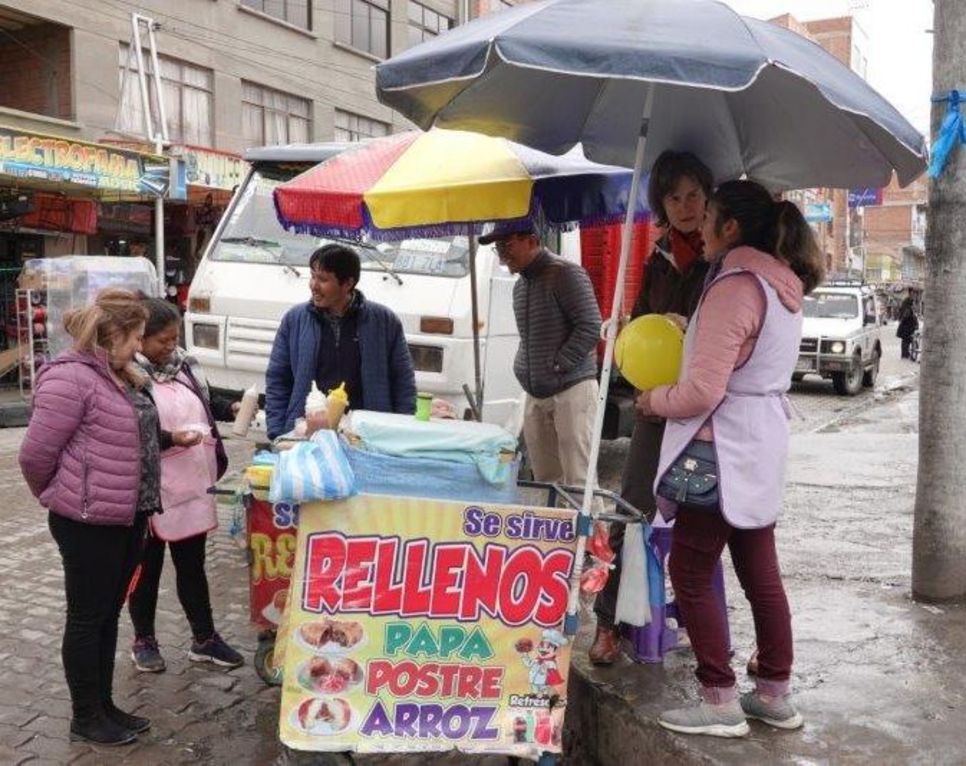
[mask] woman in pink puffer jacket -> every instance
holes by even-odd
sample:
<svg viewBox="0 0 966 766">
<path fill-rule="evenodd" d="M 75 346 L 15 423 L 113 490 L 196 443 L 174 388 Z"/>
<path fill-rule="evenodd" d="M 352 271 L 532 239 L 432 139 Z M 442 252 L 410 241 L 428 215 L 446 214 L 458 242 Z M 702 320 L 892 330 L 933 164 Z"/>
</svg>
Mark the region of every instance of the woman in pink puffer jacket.
<svg viewBox="0 0 966 766">
<path fill-rule="evenodd" d="M 159 453 L 163 444 L 196 442 L 197 434 L 162 434 L 154 405 L 144 386 L 145 380 L 131 363 L 139 348 L 147 313 L 138 296 L 126 290 L 110 289 L 100 292 L 92 305 L 66 314 L 64 324 L 75 345 L 41 369 L 34 392 L 32 416 L 19 455 L 21 470 L 32 492 L 49 512 L 48 525 L 62 555 L 68 611 L 61 653 L 72 702 L 71 738 L 107 745 L 130 743 L 150 725 L 147 719 L 121 712 L 112 701 L 112 683 L 120 609 L 141 553 L 148 514 L 160 512 Z"/>
</svg>

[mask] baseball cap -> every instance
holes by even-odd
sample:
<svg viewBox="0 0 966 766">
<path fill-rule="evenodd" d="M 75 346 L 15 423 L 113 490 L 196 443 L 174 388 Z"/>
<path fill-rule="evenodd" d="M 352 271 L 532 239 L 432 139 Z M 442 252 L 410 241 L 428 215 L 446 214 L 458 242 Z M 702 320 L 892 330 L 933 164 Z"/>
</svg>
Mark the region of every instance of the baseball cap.
<svg viewBox="0 0 966 766">
<path fill-rule="evenodd" d="M 518 222 L 496 223 L 492 231 L 479 237 L 478 242 L 482 245 L 488 245 L 498 240 L 514 235 L 535 235 L 536 233 L 534 225 L 527 221 L 516 221 Z"/>
</svg>

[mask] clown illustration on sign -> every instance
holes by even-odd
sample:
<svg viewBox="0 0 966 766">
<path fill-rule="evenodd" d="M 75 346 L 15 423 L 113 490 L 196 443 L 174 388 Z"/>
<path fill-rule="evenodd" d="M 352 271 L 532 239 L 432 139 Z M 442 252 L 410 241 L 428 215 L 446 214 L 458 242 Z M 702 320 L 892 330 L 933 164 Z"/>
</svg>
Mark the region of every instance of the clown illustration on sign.
<svg viewBox="0 0 966 766">
<path fill-rule="evenodd" d="M 516 642 L 515 649 L 521 656 L 521 661 L 529 670 L 529 683 L 532 694 L 540 695 L 550 695 L 554 693 L 554 687 L 564 683 L 564 679 L 558 668 L 557 657 L 560 648 L 567 644 L 567 638 L 556 629 L 547 629 L 543 631 L 540 643 L 534 648 L 533 641 L 525 638 Z"/>
</svg>

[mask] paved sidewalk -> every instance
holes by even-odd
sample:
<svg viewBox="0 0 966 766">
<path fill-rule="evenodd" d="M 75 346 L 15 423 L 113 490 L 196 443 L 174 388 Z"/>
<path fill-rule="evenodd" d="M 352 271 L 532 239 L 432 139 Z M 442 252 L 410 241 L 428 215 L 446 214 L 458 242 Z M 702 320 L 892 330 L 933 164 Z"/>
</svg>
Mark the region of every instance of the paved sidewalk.
<svg viewBox="0 0 966 766">
<path fill-rule="evenodd" d="M 796 655 L 793 679 L 794 699 L 807 721 L 799 732 L 780 732 L 753 721 L 750 738 L 730 741 L 673 734 L 657 727 L 656 717 L 662 710 L 696 698 L 691 651 L 685 649 L 668 654 L 664 665 L 638 665 L 626 659 L 610 669 L 591 669 L 585 658 L 592 632 L 592 618 L 585 619 L 571 683 L 569 720 L 574 761 L 589 764 L 643 763 L 790 764 L 963 764 L 966 760 L 963 732 L 966 727 L 966 653 L 966 607 L 916 604 L 910 598 L 911 546 L 917 442 L 918 391 L 900 391 L 880 395 L 879 404 L 820 432 L 793 437 L 785 510 L 778 526 L 779 555 L 792 608 Z M 725 556 L 735 670 L 742 670 L 755 641 L 750 612 Z M 738 684 L 744 689 L 753 685 L 740 671 Z"/>
<path fill-rule="evenodd" d="M 157 619 L 158 637 L 168 668 L 163 674 L 136 673 L 129 659 L 132 630 L 126 611 L 122 616 L 115 681 L 116 701 L 122 708 L 151 718 L 153 728 L 133 745 L 118 749 L 98 748 L 67 741 L 70 704 L 59 656 L 64 614 L 61 560 L 47 528 L 46 514 L 31 497 L 21 477 L 15 457 L 24 429 L 0 429 L 0 492 L 6 499 L 0 510 L 0 537 L 4 542 L 0 588 L 0 688 L 0 764 L 81 764 L 88 766 L 111 764 L 231 764 L 241 766 L 299 763 L 337 766 L 350 762 L 340 757 L 313 756 L 301 757 L 285 752 L 277 737 L 279 689 L 265 687 L 250 664 L 256 645 L 256 632 L 248 622 L 248 572 L 246 554 L 229 536 L 231 509 L 220 508 L 220 529 L 209 536 L 207 567 L 217 630 L 245 655 L 246 666 L 229 671 L 192 663 L 186 658 L 191 636 L 176 597 L 170 556 L 165 563 Z M 468 762 L 478 766 L 506 766 L 506 758 L 496 757 L 470 759 L 463 755 L 356 757 L 354 764 L 454 766 Z M 239 467 L 247 464 L 251 447 L 243 442 L 228 443 L 232 464 Z"/>
<path fill-rule="evenodd" d="M 915 447 L 916 394 L 872 392 L 852 400 L 837 399 L 817 382 L 792 396 L 809 417 L 794 443 L 786 512 L 779 529 L 780 552 L 795 616 L 797 662 L 794 681 L 807 723 L 802 733 L 780 734 L 755 725 L 748 741 L 727 743 L 670 735 L 653 724 L 658 711 L 691 695 L 690 652 L 675 652 L 662 667 L 624 663 L 608 671 L 591 671 L 583 660 L 592 620 L 586 620 L 570 692 L 573 764 L 702 763 L 963 763 L 960 733 L 966 728 L 966 708 L 961 687 L 966 674 L 966 615 L 961 609 L 922 607 L 908 598 Z M 168 670 L 161 675 L 136 674 L 128 658 L 132 630 L 126 614 L 122 617 L 116 684 L 118 704 L 152 719 L 153 729 L 132 747 L 111 751 L 68 742 L 69 700 L 59 658 L 64 609 L 61 564 L 41 510 L 23 483 L 15 458 L 23 429 L 0 429 L 0 535 L 5 542 L 0 588 L 0 764 L 233 764 L 257 766 L 295 762 L 280 746 L 277 738 L 278 690 L 265 687 L 251 668 L 256 632 L 249 624 L 246 554 L 227 535 L 231 512 L 222 508 L 220 529 L 209 538 L 208 569 L 217 628 L 225 638 L 244 652 L 248 665 L 230 672 L 188 663 L 189 633 L 174 591 L 172 564 L 167 560 L 159 602 L 158 631 Z M 449 755 L 357 757 L 360 764 L 505 766 L 506 759 Z M 732 578 L 729 593 L 736 662 L 742 665 L 753 642 L 749 613 Z M 627 441 L 609 444 L 602 457 L 601 480 L 614 486 Z M 237 442 L 230 445 L 234 466 L 246 464 L 250 447 Z M 916 369 L 905 363 L 887 371 L 894 382 L 907 379 Z M 851 412 L 850 418 L 816 433 L 807 432 Z M 347 763 L 336 759 L 313 759 L 318 763 Z"/>
</svg>

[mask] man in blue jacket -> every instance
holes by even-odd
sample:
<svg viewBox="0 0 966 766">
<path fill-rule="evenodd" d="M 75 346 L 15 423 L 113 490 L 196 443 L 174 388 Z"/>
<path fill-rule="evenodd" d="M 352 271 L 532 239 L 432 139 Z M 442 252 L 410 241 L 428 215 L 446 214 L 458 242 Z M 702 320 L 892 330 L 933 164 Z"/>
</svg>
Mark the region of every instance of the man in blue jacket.
<svg viewBox="0 0 966 766">
<path fill-rule="evenodd" d="M 350 408 L 412 414 L 415 410 L 416 391 L 414 370 L 401 322 L 389 308 L 367 300 L 356 287 L 360 277 L 360 258 L 351 248 L 337 244 L 329 244 L 315 251 L 309 260 L 311 301 L 291 308 L 284 316 L 275 339 L 266 375 L 266 410 L 268 434 L 271 439 L 292 430 L 296 419 L 304 414 L 305 402 L 314 380 L 323 393 L 345 382 Z"/>
</svg>

